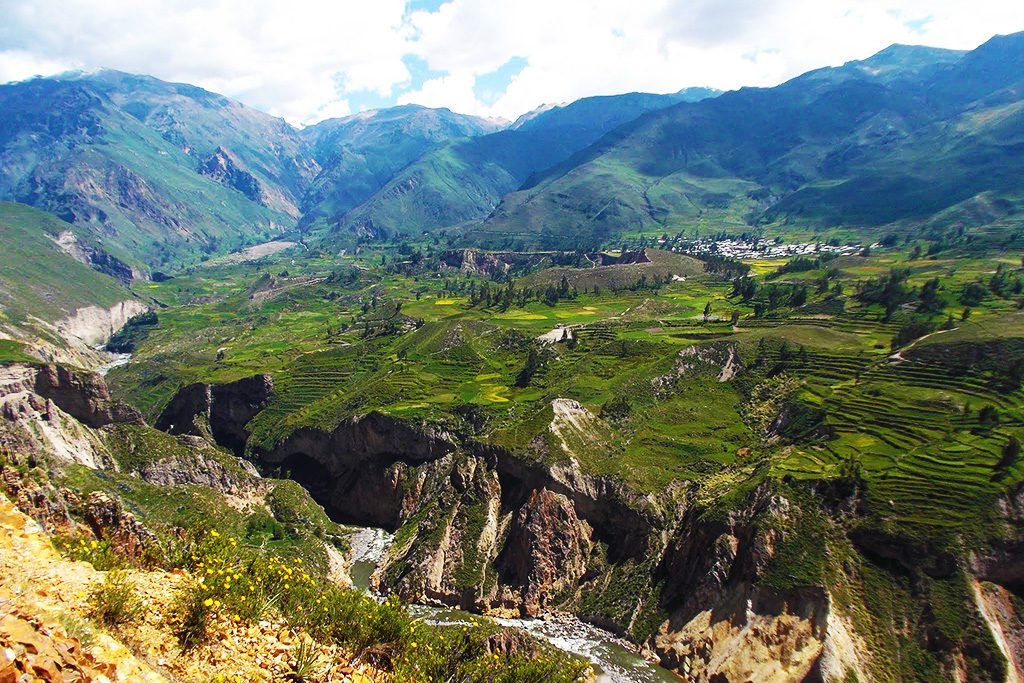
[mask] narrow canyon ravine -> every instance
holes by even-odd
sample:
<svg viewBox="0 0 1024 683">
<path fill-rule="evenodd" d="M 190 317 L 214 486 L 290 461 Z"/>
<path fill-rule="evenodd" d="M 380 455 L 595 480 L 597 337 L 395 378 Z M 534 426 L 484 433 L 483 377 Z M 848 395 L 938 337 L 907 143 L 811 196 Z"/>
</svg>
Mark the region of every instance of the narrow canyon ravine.
<svg viewBox="0 0 1024 683">
<path fill-rule="evenodd" d="M 586 658 L 594 667 L 598 683 L 658 683 L 679 682 L 679 678 L 667 670 L 649 662 L 632 650 L 630 644 L 608 632 L 586 623 L 568 614 L 559 614 L 546 619 L 526 618 L 490 618 L 501 625 L 521 629 L 561 649 Z M 353 527 L 357 531 L 350 537 L 352 562 L 350 573 L 353 585 L 361 590 L 370 591 L 370 577 L 384 557 L 394 538 L 393 534 L 373 527 Z M 427 623 L 440 624 L 467 624 L 477 616 L 462 610 L 419 604 L 413 604 L 411 612 Z"/>
</svg>

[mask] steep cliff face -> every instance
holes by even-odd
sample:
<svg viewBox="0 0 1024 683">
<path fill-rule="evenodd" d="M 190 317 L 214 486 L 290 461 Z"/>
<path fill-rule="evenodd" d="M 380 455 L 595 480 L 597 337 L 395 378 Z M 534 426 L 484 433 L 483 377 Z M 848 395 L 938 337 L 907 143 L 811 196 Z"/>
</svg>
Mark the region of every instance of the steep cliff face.
<svg viewBox="0 0 1024 683">
<path fill-rule="evenodd" d="M 244 427 L 261 409 L 270 395 L 273 387 L 270 375 L 255 375 L 232 383 L 213 385 L 202 383 L 192 384 L 180 390 L 160 415 L 155 425 L 159 429 L 174 434 L 183 434 L 212 437 L 217 443 L 240 455 L 243 453 L 248 434 Z"/>
<path fill-rule="evenodd" d="M 143 275 L 121 260 L 82 240 L 70 230 L 65 230 L 51 238 L 60 249 L 77 260 L 105 274 L 115 278 L 127 286 L 131 285 L 132 280 L 141 278 Z"/>
<path fill-rule="evenodd" d="M 201 161 L 198 167 L 198 172 L 202 175 L 209 177 L 224 185 L 241 193 L 249 199 L 262 205 L 266 205 L 263 189 L 255 176 L 241 168 L 236 158 L 228 151 L 219 145 L 207 158 Z"/>
<path fill-rule="evenodd" d="M 348 420 L 329 433 L 314 429 L 299 429 L 271 451 L 257 456 L 266 465 L 274 467 L 306 486 L 318 501 L 341 518 L 354 523 L 396 529 L 408 516 L 413 507 L 422 497 L 426 475 L 435 475 L 449 465 L 447 461 L 435 467 L 428 466 L 455 451 L 457 446 L 454 436 L 442 430 L 424 426 L 418 428 L 376 412 Z"/>
<path fill-rule="evenodd" d="M 566 496 L 542 489 L 532 491 L 528 501 L 514 514 L 505 544 L 495 562 L 499 578 L 508 593 L 520 596 L 523 611 L 531 615 L 539 614 L 551 597 L 575 586 L 587 571 L 587 563 L 593 544 L 591 526 L 577 517 L 574 506 Z"/>
<path fill-rule="evenodd" d="M 111 399 L 105 385 L 98 376 L 55 365 L 26 363 L 0 364 L 0 436 L 8 449 L 18 448 L 47 453 L 61 461 L 81 464 L 94 468 L 104 467 L 110 461 L 101 439 L 92 429 L 117 422 L 140 423 L 142 419 L 133 408 Z"/>
<path fill-rule="evenodd" d="M 741 680 L 804 681 L 821 658 L 828 634 L 830 603 L 826 588 L 813 586 L 782 590 L 763 586 L 761 581 L 770 562 L 775 558 L 779 536 L 777 529 L 787 523 L 791 508 L 787 500 L 773 494 L 767 486 L 761 486 L 739 507 L 721 519 L 707 518 L 697 506 L 688 510 L 655 572 L 664 584 L 661 606 L 669 615 L 646 644 L 664 665 L 694 681 Z M 845 666 L 840 666 L 840 681 L 845 674 Z"/>
<path fill-rule="evenodd" d="M 878 647 L 922 648 L 941 653 L 942 671 L 965 679 L 996 680 L 983 673 L 1001 659 L 1019 663 L 1024 634 L 1012 592 L 1021 587 L 1020 544 L 1014 537 L 976 554 L 969 568 L 948 552 L 927 551 L 919 558 L 898 558 L 877 531 L 845 531 L 836 518 L 856 513 L 856 492 L 826 510 L 816 492 L 769 479 L 721 499 L 683 482 L 656 494 L 641 494 L 617 480 L 583 471 L 574 456 L 597 417 L 581 413 L 573 402 L 557 398 L 551 406 L 551 432 L 520 453 L 437 424 L 406 421 L 376 412 L 344 421 L 331 431 L 301 428 L 268 450 L 249 444 L 249 456 L 269 472 L 300 482 L 337 521 L 383 527 L 395 532 L 394 540 L 370 583 L 410 601 L 452 605 L 489 614 L 538 615 L 561 609 L 634 639 L 649 657 L 693 681 L 839 681 L 880 679 L 889 651 L 875 662 Z M 164 413 L 177 426 L 203 423 L 217 412 L 218 395 L 238 395 L 239 386 L 187 387 Z M 720 344 L 707 357 L 685 350 L 664 384 L 695 371 L 721 381 L 722 368 L 740 369 L 734 348 Z M 244 443 L 245 426 L 259 403 L 251 401 L 242 409 L 222 412 L 217 433 Z M 888 577 L 881 598 L 900 596 L 900 610 L 873 615 L 879 572 Z M 1024 528 L 1024 495 L 1003 501 L 1004 516 L 1009 527 Z M 927 598 L 940 590 L 949 596 L 944 608 L 966 615 L 953 630 Z M 270 391 L 267 383 L 250 377 L 249 384 Z M 962 578 L 977 579 L 973 596 Z M 820 535 L 808 541 L 808 524 Z M 1010 680 L 1021 667 L 1009 664 Z"/>
<path fill-rule="evenodd" d="M 48 365 L 20 365 L 23 376 L 34 376 L 34 385 L 32 389 L 36 394 L 53 402 L 62 410 L 89 427 L 99 427 L 116 422 L 128 422 L 141 423 L 141 417 L 135 409 L 122 402 L 112 400 L 105 384 L 99 377 L 93 374 L 74 371 L 64 366 L 47 364 Z M 10 366 L 16 373 L 19 366 Z"/>
<path fill-rule="evenodd" d="M 72 345 L 82 347 L 91 347 L 105 342 L 134 316 L 147 311 L 148 307 L 140 301 L 133 299 L 128 299 L 108 308 L 90 306 L 78 309 L 70 316 L 56 322 L 55 326 L 59 334 Z"/>
</svg>

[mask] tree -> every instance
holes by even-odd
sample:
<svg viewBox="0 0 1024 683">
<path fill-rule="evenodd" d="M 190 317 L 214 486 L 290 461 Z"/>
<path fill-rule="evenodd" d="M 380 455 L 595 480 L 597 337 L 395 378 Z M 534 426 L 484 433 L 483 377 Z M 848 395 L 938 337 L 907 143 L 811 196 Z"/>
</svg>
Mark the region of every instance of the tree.
<svg viewBox="0 0 1024 683">
<path fill-rule="evenodd" d="M 936 315 L 942 312 L 945 306 L 945 302 L 940 298 L 939 293 L 940 282 L 938 278 L 933 278 L 925 283 L 919 293 L 918 297 L 919 301 L 917 311 L 925 315 Z"/>
<path fill-rule="evenodd" d="M 978 422 L 976 427 L 971 432 L 978 434 L 986 433 L 1000 424 L 1000 415 L 996 408 L 991 405 L 984 405 L 978 413 Z"/>
<path fill-rule="evenodd" d="M 535 347 L 531 346 L 529 350 L 526 362 L 524 366 L 516 377 L 515 386 L 519 388 L 524 388 L 528 387 L 541 364 L 540 356 Z"/>
<path fill-rule="evenodd" d="M 1000 470 L 1004 470 L 1010 467 L 1016 463 L 1019 457 L 1021 449 L 1021 445 L 1019 440 L 1015 435 L 1011 435 L 1003 448 L 1000 460 L 996 465 L 996 469 Z"/>
<path fill-rule="evenodd" d="M 703 320 L 706 324 L 710 315 L 712 309 L 710 301 L 705 304 L 703 315 Z"/>
<path fill-rule="evenodd" d="M 960 303 L 968 307 L 974 307 L 981 303 L 987 293 L 987 288 L 979 282 L 973 282 L 966 285 L 960 295 Z"/>
</svg>

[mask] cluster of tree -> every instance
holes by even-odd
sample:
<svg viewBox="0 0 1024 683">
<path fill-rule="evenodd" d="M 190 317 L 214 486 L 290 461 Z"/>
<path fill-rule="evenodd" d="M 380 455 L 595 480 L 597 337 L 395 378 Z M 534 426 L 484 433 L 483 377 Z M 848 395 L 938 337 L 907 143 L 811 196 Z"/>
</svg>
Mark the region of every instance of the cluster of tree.
<svg viewBox="0 0 1024 683">
<path fill-rule="evenodd" d="M 922 287 L 917 294 L 918 303 L 917 308 L 918 313 L 927 316 L 937 315 L 942 313 L 945 308 L 945 302 L 940 293 L 940 282 L 939 278 L 934 278 L 927 281 Z"/>
<path fill-rule="evenodd" d="M 796 273 L 822 269 L 830 261 L 836 258 L 838 254 L 832 253 L 825 253 L 815 256 L 797 256 L 785 263 L 768 276 L 768 279 L 773 279 L 788 273 Z"/>
<path fill-rule="evenodd" d="M 537 344 L 532 344 L 529 348 L 527 358 L 523 367 L 517 375 L 513 386 L 520 388 L 525 388 L 529 387 L 535 375 L 542 367 L 546 359 L 543 351 L 538 349 Z"/>
<path fill-rule="evenodd" d="M 1002 264 L 998 264 L 996 272 L 989 278 L 988 287 L 996 296 L 1003 298 L 1008 298 L 1012 296 L 1021 294 L 1024 289 L 1024 285 L 1018 272 L 1012 272 Z"/>
<path fill-rule="evenodd" d="M 925 316 L 916 315 L 903 323 L 891 341 L 891 348 L 895 350 L 911 342 L 935 331 L 937 327 L 931 319 Z"/>
<path fill-rule="evenodd" d="M 1008 392 L 1017 391 L 1024 383 L 1024 357 L 1018 356 L 996 366 L 993 380 L 996 387 Z"/>
<path fill-rule="evenodd" d="M 809 356 L 806 346 L 802 345 L 796 348 L 791 347 L 787 341 L 783 340 L 779 346 L 775 358 L 776 364 L 768 374 L 776 374 L 780 371 L 808 366 Z M 769 357 L 769 349 L 764 336 L 759 341 L 754 366 L 764 366 Z"/>
<path fill-rule="evenodd" d="M 727 278 L 733 278 L 746 276 L 749 274 L 751 267 L 736 259 L 715 254 L 701 254 L 697 256 L 704 264 L 705 269 L 708 273 L 720 275 Z"/>
<path fill-rule="evenodd" d="M 537 288 L 525 287 L 516 287 L 514 282 L 509 282 L 503 287 L 492 287 L 490 283 L 484 283 L 477 287 L 474 282 L 470 284 L 469 302 L 471 307 L 480 306 L 484 308 L 496 307 L 503 311 L 513 306 L 521 307 L 532 301 L 538 301 L 550 306 L 555 306 L 561 299 L 575 299 L 578 293 L 575 287 L 571 287 L 567 279 L 564 275 L 558 286 L 552 285 Z"/>
<path fill-rule="evenodd" d="M 730 297 L 738 296 L 745 302 L 754 301 L 754 315 L 758 317 L 783 307 L 799 307 L 805 305 L 809 296 L 808 286 L 796 284 L 776 283 L 761 285 L 753 278 L 745 275 L 734 279 Z"/>
<path fill-rule="evenodd" d="M 1000 425 L 1001 417 L 999 412 L 994 406 L 987 404 L 981 408 L 978 414 L 976 426 L 970 431 L 978 435 L 987 434 Z"/>
<path fill-rule="evenodd" d="M 898 268 L 893 268 L 888 273 L 861 283 L 856 294 L 855 298 L 865 304 L 881 304 L 885 310 L 885 319 L 888 320 L 900 307 L 914 299 L 914 294 L 906 283 L 909 273 L 906 269 Z"/>
<path fill-rule="evenodd" d="M 754 317 L 760 317 L 779 308 L 790 307 L 795 308 L 805 305 L 808 299 L 808 288 L 803 285 L 781 284 L 769 284 L 760 288 L 759 299 L 754 302 Z"/>
<path fill-rule="evenodd" d="M 360 270 L 351 266 L 347 266 L 335 270 L 328 275 L 324 281 L 327 284 L 336 284 L 344 286 L 351 286 L 356 284 L 360 278 Z"/>
<path fill-rule="evenodd" d="M 942 284 L 939 278 L 933 278 L 925 282 L 921 288 L 916 290 L 906 285 L 909 273 L 906 269 L 894 268 L 886 274 L 861 283 L 855 296 L 861 302 L 867 304 L 879 304 L 884 306 L 886 319 L 890 318 L 899 308 L 916 300 L 915 311 L 918 315 L 928 317 L 942 314 L 947 306 L 947 301 L 942 292 Z M 963 320 L 969 316 L 970 308 L 979 305 L 990 293 L 1005 298 L 1024 292 L 1024 286 L 1019 275 L 1000 266 L 986 284 L 982 282 L 969 282 L 961 290 L 957 301 L 966 307 Z M 920 321 L 912 321 L 907 328 L 908 335 L 915 326 L 920 327 Z"/>
<path fill-rule="evenodd" d="M 1015 435 L 1010 435 L 1002 450 L 1001 457 L 995 468 L 1001 473 L 1012 467 L 1018 462 L 1021 451 L 1021 444 L 1019 440 Z"/>
<path fill-rule="evenodd" d="M 148 336 L 150 329 L 158 324 L 158 318 L 155 311 L 147 311 L 131 317 L 121 329 L 110 337 L 105 347 L 107 351 L 115 353 L 130 353 L 134 352 L 138 344 Z"/>
</svg>

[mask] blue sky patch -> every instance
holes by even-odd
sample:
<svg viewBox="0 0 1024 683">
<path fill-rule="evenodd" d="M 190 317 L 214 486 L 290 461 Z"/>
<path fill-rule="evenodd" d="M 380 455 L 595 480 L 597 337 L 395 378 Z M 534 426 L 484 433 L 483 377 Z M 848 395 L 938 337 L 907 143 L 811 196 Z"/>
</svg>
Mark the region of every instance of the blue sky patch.
<svg viewBox="0 0 1024 683">
<path fill-rule="evenodd" d="M 436 12 L 441 6 L 451 0 L 408 0 L 406 7 L 406 12 L 409 13 L 416 11 Z"/>
<path fill-rule="evenodd" d="M 406 92 L 417 90 L 427 81 L 447 75 L 446 71 L 432 70 L 425 59 L 412 54 L 407 54 L 401 58 L 410 73 L 410 79 L 403 83 L 394 86 L 391 93 L 383 96 L 372 90 L 346 91 L 342 88 L 339 95 L 347 100 L 352 113 L 374 109 L 381 109 L 395 106 L 399 97 Z"/>
<path fill-rule="evenodd" d="M 486 74 L 477 75 L 474 84 L 474 95 L 479 102 L 489 106 L 498 100 L 506 91 L 513 77 L 520 73 L 528 64 L 528 59 L 516 56 L 510 59 L 504 64 L 494 71 Z"/>
</svg>

